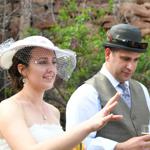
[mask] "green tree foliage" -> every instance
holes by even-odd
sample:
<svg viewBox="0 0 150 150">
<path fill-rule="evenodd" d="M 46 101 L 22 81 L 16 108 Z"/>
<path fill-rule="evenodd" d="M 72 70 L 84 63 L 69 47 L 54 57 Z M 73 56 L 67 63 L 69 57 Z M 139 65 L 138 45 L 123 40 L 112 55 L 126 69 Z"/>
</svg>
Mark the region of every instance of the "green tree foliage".
<svg viewBox="0 0 150 150">
<path fill-rule="evenodd" d="M 30 28 L 27 33 L 31 35 L 37 34 L 41 34 L 41 33 L 51 39 L 54 43 L 62 48 L 73 49 L 77 54 L 77 66 L 71 77 L 68 82 L 64 82 L 59 89 L 63 95 L 64 99 L 67 101 L 74 90 L 86 80 L 98 71 L 104 61 L 104 51 L 103 44 L 106 39 L 106 31 L 100 26 L 95 26 L 96 19 L 102 17 L 107 13 L 112 11 L 113 0 L 109 0 L 109 7 L 107 11 L 102 8 L 93 9 L 92 7 L 79 7 L 75 0 L 69 1 L 71 0 L 65 0 L 63 5 L 58 14 L 57 19 L 57 23 L 52 27 L 44 31 L 40 31 L 36 29 Z M 150 89 L 150 51 L 144 54 L 143 53 L 141 58 L 135 74 L 133 78 L 140 80 L 144 84 Z M 144 39 L 150 43 L 150 38 L 147 37 Z"/>
<path fill-rule="evenodd" d="M 142 56 L 139 61 L 137 69 L 134 75 L 134 78 L 140 81 L 144 84 L 146 85 L 146 86 L 149 90 L 150 92 L 150 36 L 146 37 L 145 36 L 145 41 L 149 43 L 149 45 L 146 53 L 142 54 Z"/>
</svg>

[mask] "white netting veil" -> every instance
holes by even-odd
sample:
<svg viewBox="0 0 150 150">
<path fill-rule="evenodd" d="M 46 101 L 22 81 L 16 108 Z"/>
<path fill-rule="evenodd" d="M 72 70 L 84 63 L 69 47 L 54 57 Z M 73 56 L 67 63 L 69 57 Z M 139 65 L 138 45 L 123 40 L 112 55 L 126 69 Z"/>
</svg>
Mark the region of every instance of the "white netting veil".
<svg viewBox="0 0 150 150">
<path fill-rule="evenodd" d="M 75 68 L 76 66 L 76 55 L 73 51 L 69 50 L 65 50 L 65 51 L 66 52 L 61 54 L 59 51 L 56 51 L 57 63 L 57 69 L 59 77 L 61 77 L 61 78 L 66 80 L 70 78 L 71 74 Z"/>
<path fill-rule="evenodd" d="M 14 54 L 16 52 L 11 50 L 8 54 L 7 52 L 11 46 L 15 41 L 11 38 L 7 40 L 0 45 L 0 67 L 2 67 L 4 69 L 8 69 L 12 64 L 12 57 Z M 3 55 L 4 54 L 6 55 Z"/>
<path fill-rule="evenodd" d="M 0 67 L 4 69 L 9 69 L 12 65 L 12 61 L 14 56 L 21 50 L 27 55 L 29 55 L 28 57 L 30 57 L 30 55 L 28 49 L 30 47 L 38 47 L 50 50 L 55 52 L 56 57 L 57 61 L 57 73 L 59 77 L 65 80 L 68 80 L 76 66 L 76 53 L 70 50 L 60 49 L 62 48 L 57 47 L 48 39 L 42 36 L 31 36 L 15 42 L 13 39 L 10 39 L 4 42 L 0 45 Z M 20 59 L 21 59 L 21 61 L 26 63 L 24 58 L 22 58 L 19 56 L 17 57 Z"/>
</svg>

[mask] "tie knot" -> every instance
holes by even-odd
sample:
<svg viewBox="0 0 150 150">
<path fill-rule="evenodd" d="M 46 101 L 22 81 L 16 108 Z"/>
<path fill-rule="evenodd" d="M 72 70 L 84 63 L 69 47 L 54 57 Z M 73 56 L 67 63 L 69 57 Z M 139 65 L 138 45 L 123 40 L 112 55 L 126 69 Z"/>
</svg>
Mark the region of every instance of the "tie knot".
<svg viewBox="0 0 150 150">
<path fill-rule="evenodd" d="M 121 83 L 118 85 L 122 90 L 126 90 L 127 88 L 127 84 L 123 83 Z"/>
</svg>

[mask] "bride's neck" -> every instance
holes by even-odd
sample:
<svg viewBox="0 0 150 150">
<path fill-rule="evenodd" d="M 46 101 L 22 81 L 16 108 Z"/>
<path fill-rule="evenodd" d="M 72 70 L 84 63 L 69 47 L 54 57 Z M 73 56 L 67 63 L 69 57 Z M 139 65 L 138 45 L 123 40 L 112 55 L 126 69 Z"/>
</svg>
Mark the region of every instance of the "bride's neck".
<svg viewBox="0 0 150 150">
<path fill-rule="evenodd" d="M 19 95 L 20 95 L 26 99 L 31 101 L 33 103 L 37 103 L 43 100 L 44 91 L 43 93 L 43 91 L 39 91 L 35 89 L 31 88 L 27 87 L 29 88 L 24 87 L 19 93 Z"/>
</svg>

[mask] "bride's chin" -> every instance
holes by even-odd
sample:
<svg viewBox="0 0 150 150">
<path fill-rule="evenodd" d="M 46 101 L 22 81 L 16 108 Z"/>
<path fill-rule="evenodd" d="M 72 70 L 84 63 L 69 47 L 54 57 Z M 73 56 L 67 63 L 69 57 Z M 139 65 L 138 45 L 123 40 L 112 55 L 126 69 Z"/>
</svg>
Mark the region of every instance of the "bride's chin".
<svg viewBox="0 0 150 150">
<path fill-rule="evenodd" d="M 45 90 L 48 90 L 53 88 L 54 86 L 53 82 L 52 84 L 47 84 L 49 85 L 45 86 Z"/>
</svg>

